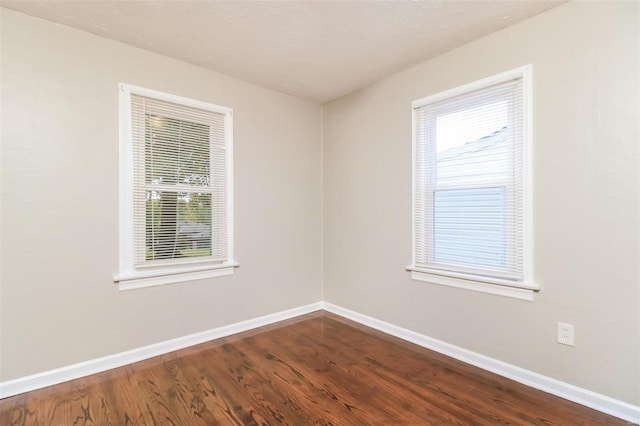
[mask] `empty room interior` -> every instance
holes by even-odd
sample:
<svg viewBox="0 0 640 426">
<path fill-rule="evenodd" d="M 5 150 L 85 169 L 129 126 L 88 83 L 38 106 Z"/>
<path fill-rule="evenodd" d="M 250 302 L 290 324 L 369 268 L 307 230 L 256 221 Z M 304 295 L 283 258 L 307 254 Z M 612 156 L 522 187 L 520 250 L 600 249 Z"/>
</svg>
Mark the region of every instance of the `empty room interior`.
<svg viewBox="0 0 640 426">
<path fill-rule="evenodd" d="M 640 424 L 640 2 L 636 1 L 271 1 L 1 1 L 0 5 L 1 187 L 0 225 L 0 425 L 248 424 L 418 425 L 465 424 Z"/>
</svg>

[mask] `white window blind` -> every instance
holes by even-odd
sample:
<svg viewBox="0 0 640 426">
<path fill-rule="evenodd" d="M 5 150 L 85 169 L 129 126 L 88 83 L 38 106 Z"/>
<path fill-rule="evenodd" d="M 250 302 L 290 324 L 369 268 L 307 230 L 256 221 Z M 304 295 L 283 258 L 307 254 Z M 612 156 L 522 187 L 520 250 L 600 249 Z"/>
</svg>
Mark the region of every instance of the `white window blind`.
<svg viewBox="0 0 640 426">
<path fill-rule="evenodd" d="M 208 257 L 212 260 L 222 262 L 227 261 L 226 222 L 226 173 L 225 118 L 224 114 L 200 110 L 138 95 L 131 95 L 134 153 L 134 188 L 135 264 L 140 265 L 161 261 L 199 257 Z"/>
<path fill-rule="evenodd" d="M 498 284 L 528 285 L 527 242 L 528 210 L 526 193 L 528 122 L 526 101 L 522 75 L 512 73 L 500 78 L 437 95 L 414 102 L 413 229 L 413 268 L 439 275 L 458 277 Z"/>
<path fill-rule="evenodd" d="M 198 271 L 196 278 L 203 278 L 202 271 L 217 266 L 232 266 L 231 221 L 231 111 L 226 108 L 122 84 L 121 113 L 122 140 L 121 173 L 123 184 L 121 188 L 121 223 L 121 276 L 115 281 L 181 274 L 179 281 L 185 280 L 185 272 Z"/>
</svg>

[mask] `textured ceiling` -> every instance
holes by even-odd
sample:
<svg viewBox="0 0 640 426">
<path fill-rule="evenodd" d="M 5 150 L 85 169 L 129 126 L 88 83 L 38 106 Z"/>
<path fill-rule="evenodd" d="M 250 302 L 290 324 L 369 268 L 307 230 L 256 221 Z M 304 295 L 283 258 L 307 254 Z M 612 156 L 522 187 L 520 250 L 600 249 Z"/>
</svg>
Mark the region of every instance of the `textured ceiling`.
<svg viewBox="0 0 640 426">
<path fill-rule="evenodd" d="M 561 4 L 565 0 L 462 1 L 458 0 L 398 1 L 139 1 L 3 1 L 0 5 L 12 9 L 185 61 L 247 81 L 318 102 L 325 102 L 349 93 L 396 72 Z"/>
</svg>

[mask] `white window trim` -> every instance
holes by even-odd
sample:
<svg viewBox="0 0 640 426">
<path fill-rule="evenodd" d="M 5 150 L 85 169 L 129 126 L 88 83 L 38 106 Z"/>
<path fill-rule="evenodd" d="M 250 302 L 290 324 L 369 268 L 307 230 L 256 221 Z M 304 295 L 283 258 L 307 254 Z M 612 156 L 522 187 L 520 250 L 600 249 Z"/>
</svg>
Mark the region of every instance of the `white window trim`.
<svg viewBox="0 0 640 426">
<path fill-rule="evenodd" d="M 415 236 L 416 202 L 416 182 L 412 179 L 412 264 L 406 267 L 411 273 L 411 278 L 418 281 L 481 292 L 524 300 L 532 301 L 536 292 L 540 291 L 541 287 L 534 281 L 533 272 L 533 247 L 534 243 L 533 232 L 532 199 L 533 190 L 532 181 L 532 65 L 527 65 L 515 69 L 416 100 L 412 104 L 412 153 L 416 153 L 417 136 L 416 131 L 415 110 L 425 105 L 429 104 L 518 78 L 522 78 L 523 112 L 523 169 L 524 245 L 523 249 L 524 265 L 524 281 L 518 282 L 497 278 L 419 267 L 415 266 L 416 246 Z M 415 158 L 411 160 L 415 168 Z"/>
<path fill-rule="evenodd" d="M 119 286 L 119 290 L 127 290 L 230 275 L 239 264 L 234 260 L 233 243 L 234 216 L 233 207 L 233 110 L 229 108 L 132 85 L 120 83 L 119 88 L 119 273 L 112 278 Z M 133 223 L 134 213 L 134 176 L 133 172 L 134 162 L 131 122 L 131 94 L 139 95 L 214 112 L 225 114 L 226 142 L 227 240 L 228 260 L 221 263 L 206 259 L 201 261 L 189 259 L 179 262 L 172 262 L 166 265 L 136 267 L 134 263 L 134 227 Z"/>
</svg>

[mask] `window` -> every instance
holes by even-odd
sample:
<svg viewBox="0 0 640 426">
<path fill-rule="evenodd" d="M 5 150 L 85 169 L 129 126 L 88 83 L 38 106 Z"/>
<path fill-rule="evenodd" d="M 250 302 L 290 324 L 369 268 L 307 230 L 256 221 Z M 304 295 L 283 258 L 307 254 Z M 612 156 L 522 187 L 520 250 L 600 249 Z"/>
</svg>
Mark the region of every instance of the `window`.
<svg viewBox="0 0 640 426">
<path fill-rule="evenodd" d="M 120 274 L 114 278 L 122 290 L 232 274 L 236 264 L 233 259 L 232 160 L 232 113 L 231 109 L 124 84 L 120 84 Z"/>
<path fill-rule="evenodd" d="M 413 240 L 412 279 L 531 300 L 537 287 L 532 280 L 531 269 L 530 112 L 530 65 L 413 102 L 414 131 L 413 142 Z"/>
</svg>

